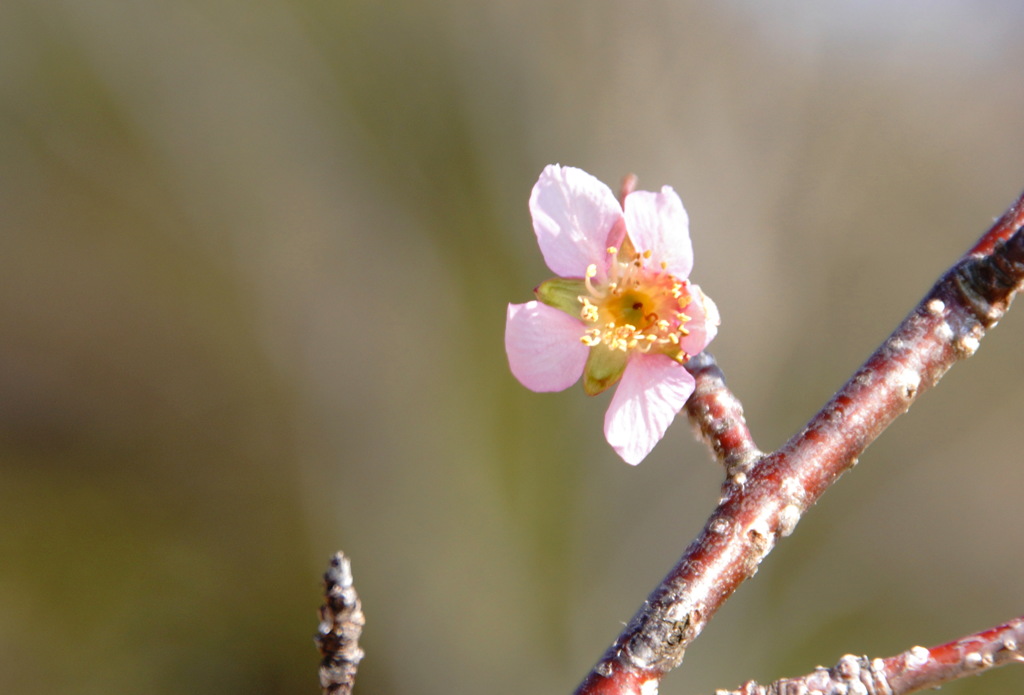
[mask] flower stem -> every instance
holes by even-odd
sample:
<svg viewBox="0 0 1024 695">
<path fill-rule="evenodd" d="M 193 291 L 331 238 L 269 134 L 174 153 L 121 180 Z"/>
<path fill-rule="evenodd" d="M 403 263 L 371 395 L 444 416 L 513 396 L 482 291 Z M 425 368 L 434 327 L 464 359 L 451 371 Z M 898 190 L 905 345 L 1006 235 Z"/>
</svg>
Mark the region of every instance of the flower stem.
<svg viewBox="0 0 1024 695">
<path fill-rule="evenodd" d="M 751 465 L 763 455 L 754 442 L 743 415 L 742 404 L 725 383 L 724 375 L 711 354 L 705 351 L 688 360 L 686 367 L 696 380 L 695 390 L 686 404 L 686 410 L 691 422 L 700 436 L 709 446 L 719 462 L 724 465 L 729 479 L 740 483 L 736 476 L 744 476 Z"/>
</svg>

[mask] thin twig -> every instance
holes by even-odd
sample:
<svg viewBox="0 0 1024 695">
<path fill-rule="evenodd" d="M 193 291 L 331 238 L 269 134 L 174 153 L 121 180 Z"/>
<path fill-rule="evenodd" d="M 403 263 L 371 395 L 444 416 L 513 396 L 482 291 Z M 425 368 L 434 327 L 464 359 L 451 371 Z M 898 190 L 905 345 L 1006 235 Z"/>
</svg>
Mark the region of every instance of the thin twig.
<svg viewBox="0 0 1024 695">
<path fill-rule="evenodd" d="M 692 358 L 686 365 L 688 371 L 695 377 L 696 383 L 695 389 L 685 406 L 690 420 L 701 439 L 707 443 L 718 460 L 725 466 L 728 479 L 733 483 L 742 484 L 751 465 L 763 455 L 757 447 L 746 424 L 741 403 L 727 386 L 722 372 L 712 355 L 705 351 Z"/>
<path fill-rule="evenodd" d="M 699 535 L 577 689 L 577 695 L 613 695 L 651 693 L 663 676 L 680 663 L 688 646 L 739 585 L 753 574 L 780 537 L 790 535 L 804 512 L 847 470 L 854 465 L 864 449 L 957 361 L 973 355 L 986 331 L 1000 319 L 1024 281 L 1024 194 L 966 255 L 946 273 L 896 330 L 809 423 L 779 450 L 760 459 L 749 471 L 743 483 L 727 481 L 722 500 Z"/>
<path fill-rule="evenodd" d="M 325 602 L 320 609 L 320 622 L 315 640 L 322 655 L 319 675 L 323 695 L 351 695 L 358 666 L 365 654 L 357 643 L 365 622 L 359 598 L 353 585 L 350 561 L 341 551 L 332 556 L 329 568 L 324 577 L 324 594 Z"/>
<path fill-rule="evenodd" d="M 734 691 L 717 690 L 716 695 L 848 695 L 905 695 L 971 675 L 978 675 L 998 666 L 1024 662 L 1024 615 L 1002 625 L 930 649 L 916 646 L 900 654 L 884 659 L 875 659 L 846 655 L 831 669 L 820 668 L 800 678 L 782 679 L 765 686 L 750 681 Z"/>
</svg>

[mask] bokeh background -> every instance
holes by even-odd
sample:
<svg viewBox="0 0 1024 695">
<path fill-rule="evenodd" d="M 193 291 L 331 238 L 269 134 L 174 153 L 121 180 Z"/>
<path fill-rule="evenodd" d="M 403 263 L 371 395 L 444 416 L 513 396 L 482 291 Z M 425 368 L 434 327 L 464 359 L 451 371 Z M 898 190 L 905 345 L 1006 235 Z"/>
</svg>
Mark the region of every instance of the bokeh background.
<svg viewBox="0 0 1024 695">
<path fill-rule="evenodd" d="M 317 693 L 314 633 L 322 570 L 337 547 L 351 554 L 368 621 L 358 693 L 569 693 L 699 529 L 716 500 L 721 474 L 681 420 L 641 467 L 623 465 L 600 436 L 606 397 L 529 393 L 509 375 L 503 350 L 504 309 L 549 275 L 534 244 L 526 198 L 544 164 L 579 165 L 611 184 L 635 171 L 643 189 L 674 185 L 689 209 L 697 257 L 694 277 L 717 302 L 725 320 L 712 349 L 741 399 L 761 448 L 775 448 L 796 431 L 1024 186 L 1024 8 L 1011 0 L 873 2 L 490 1 L 238 0 L 4 0 L 0 5 L 0 691 L 7 693 Z M 722 610 L 661 692 L 694 693 L 805 672 L 849 652 L 880 656 L 953 638 L 1023 613 L 1024 470 L 1019 421 L 1024 401 L 1024 317 L 1015 312 L 876 444 Z M 958 695 L 1020 691 L 1024 670 L 1014 667 L 945 688 Z"/>
</svg>

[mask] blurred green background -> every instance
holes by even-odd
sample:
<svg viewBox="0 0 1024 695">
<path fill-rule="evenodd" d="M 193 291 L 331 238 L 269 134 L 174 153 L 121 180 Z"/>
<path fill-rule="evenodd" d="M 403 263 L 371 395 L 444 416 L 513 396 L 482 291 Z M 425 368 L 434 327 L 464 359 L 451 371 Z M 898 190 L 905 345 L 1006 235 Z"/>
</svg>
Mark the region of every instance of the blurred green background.
<svg viewBox="0 0 1024 695">
<path fill-rule="evenodd" d="M 368 618 L 358 693 L 569 693 L 699 529 L 716 501 L 721 474 L 681 420 L 642 466 L 629 468 L 603 443 L 601 424 L 608 397 L 529 393 L 509 375 L 503 349 L 504 309 L 549 275 L 536 249 L 526 205 L 530 188 L 547 163 L 579 165 L 612 185 L 634 171 L 643 189 L 674 185 L 690 212 L 698 281 L 720 306 L 724 323 L 713 347 L 763 449 L 776 448 L 801 426 L 1024 186 L 1024 9 L 1012 0 L 812 3 L 548 1 L 190 0 L 6 0 L 0 4 L 0 691 L 7 693 L 318 693 L 313 642 L 322 571 L 337 547 L 350 554 Z M 1024 472 L 1019 416 L 1024 405 L 1024 317 L 1019 309 L 865 455 L 715 619 L 661 692 L 694 693 L 803 673 L 851 652 L 880 656 L 947 640 L 1024 613 L 1021 588 Z M 1020 691 L 1024 669 L 1012 668 L 945 688 L 960 695 Z"/>
</svg>

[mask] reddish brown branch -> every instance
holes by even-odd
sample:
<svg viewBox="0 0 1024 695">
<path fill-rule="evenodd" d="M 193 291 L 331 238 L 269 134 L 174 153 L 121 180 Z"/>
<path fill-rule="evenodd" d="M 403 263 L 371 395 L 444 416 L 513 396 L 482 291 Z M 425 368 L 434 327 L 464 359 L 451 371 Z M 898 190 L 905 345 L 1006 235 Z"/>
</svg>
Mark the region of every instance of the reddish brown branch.
<svg viewBox="0 0 1024 695">
<path fill-rule="evenodd" d="M 864 449 L 957 361 L 974 354 L 984 333 L 1001 318 L 1024 279 L 1024 196 L 986 233 L 974 248 L 946 273 L 897 329 L 807 425 L 779 450 L 759 460 L 742 481 L 727 482 L 723 499 L 698 536 L 576 691 L 577 695 L 651 693 L 663 676 L 682 661 L 685 650 L 715 613 L 743 581 L 754 574 L 761 560 L 771 551 L 779 537 L 789 535 L 807 508 L 844 472 L 853 466 Z"/>
<path fill-rule="evenodd" d="M 1024 615 L 1003 625 L 930 649 L 917 646 L 890 658 L 869 660 L 865 657 L 846 655 L 832 669 L 818 668 L 812 673 L 799 678 L 785 679 L 763 686 L 751 681 L 734 691 L 716 690 L 716 695 L 845 695 L 856 692 L 862 695 L 904 695 L 928 688 L 935 688 L 949 681 L 981 673 L 1001 665 L 1024 662 Z"/>
<path fill-rule="evenodd" d="M 690 360 L 686 366 L 696 380 L 695 391 L 685 405 L 688 417 L 702 440 L 706 442 L 717 458 L 726 468 L 728 478 L 733 482 L 742 484 L 746 471 L 762 454 L 756 446 L 746 425 L 741 403 L 726 385 L 723 373 L 710 353 L 702 352 Z"/>
<path fill-rule="evenodd" d="M 322 656 L 319 674 L 323 695 L 349 695 L 352 690 L 358 666 L 364 655 L 363 650 L 357 645 L 365 620 L 360 601 L 354 589 L 350 563 L 343 553 L 339 552 L 332 556 L 328 571 L 324 575 L 324 592 L 325 602 L 320 609 L 321 620 L 315 640 Z"/>
<path fill-rule="evenodd" d="M 1003 625 L 929 649 L 915 647 L 902 654 L 883 660 L 884 670 L 894 695 L 914 692 L 921 689 L 937 687 L 943 683 L 966 676 L 979 674 L 989 669 L 1015 662 L 1024 662 L 1024 615 Z"/>
</svg>

